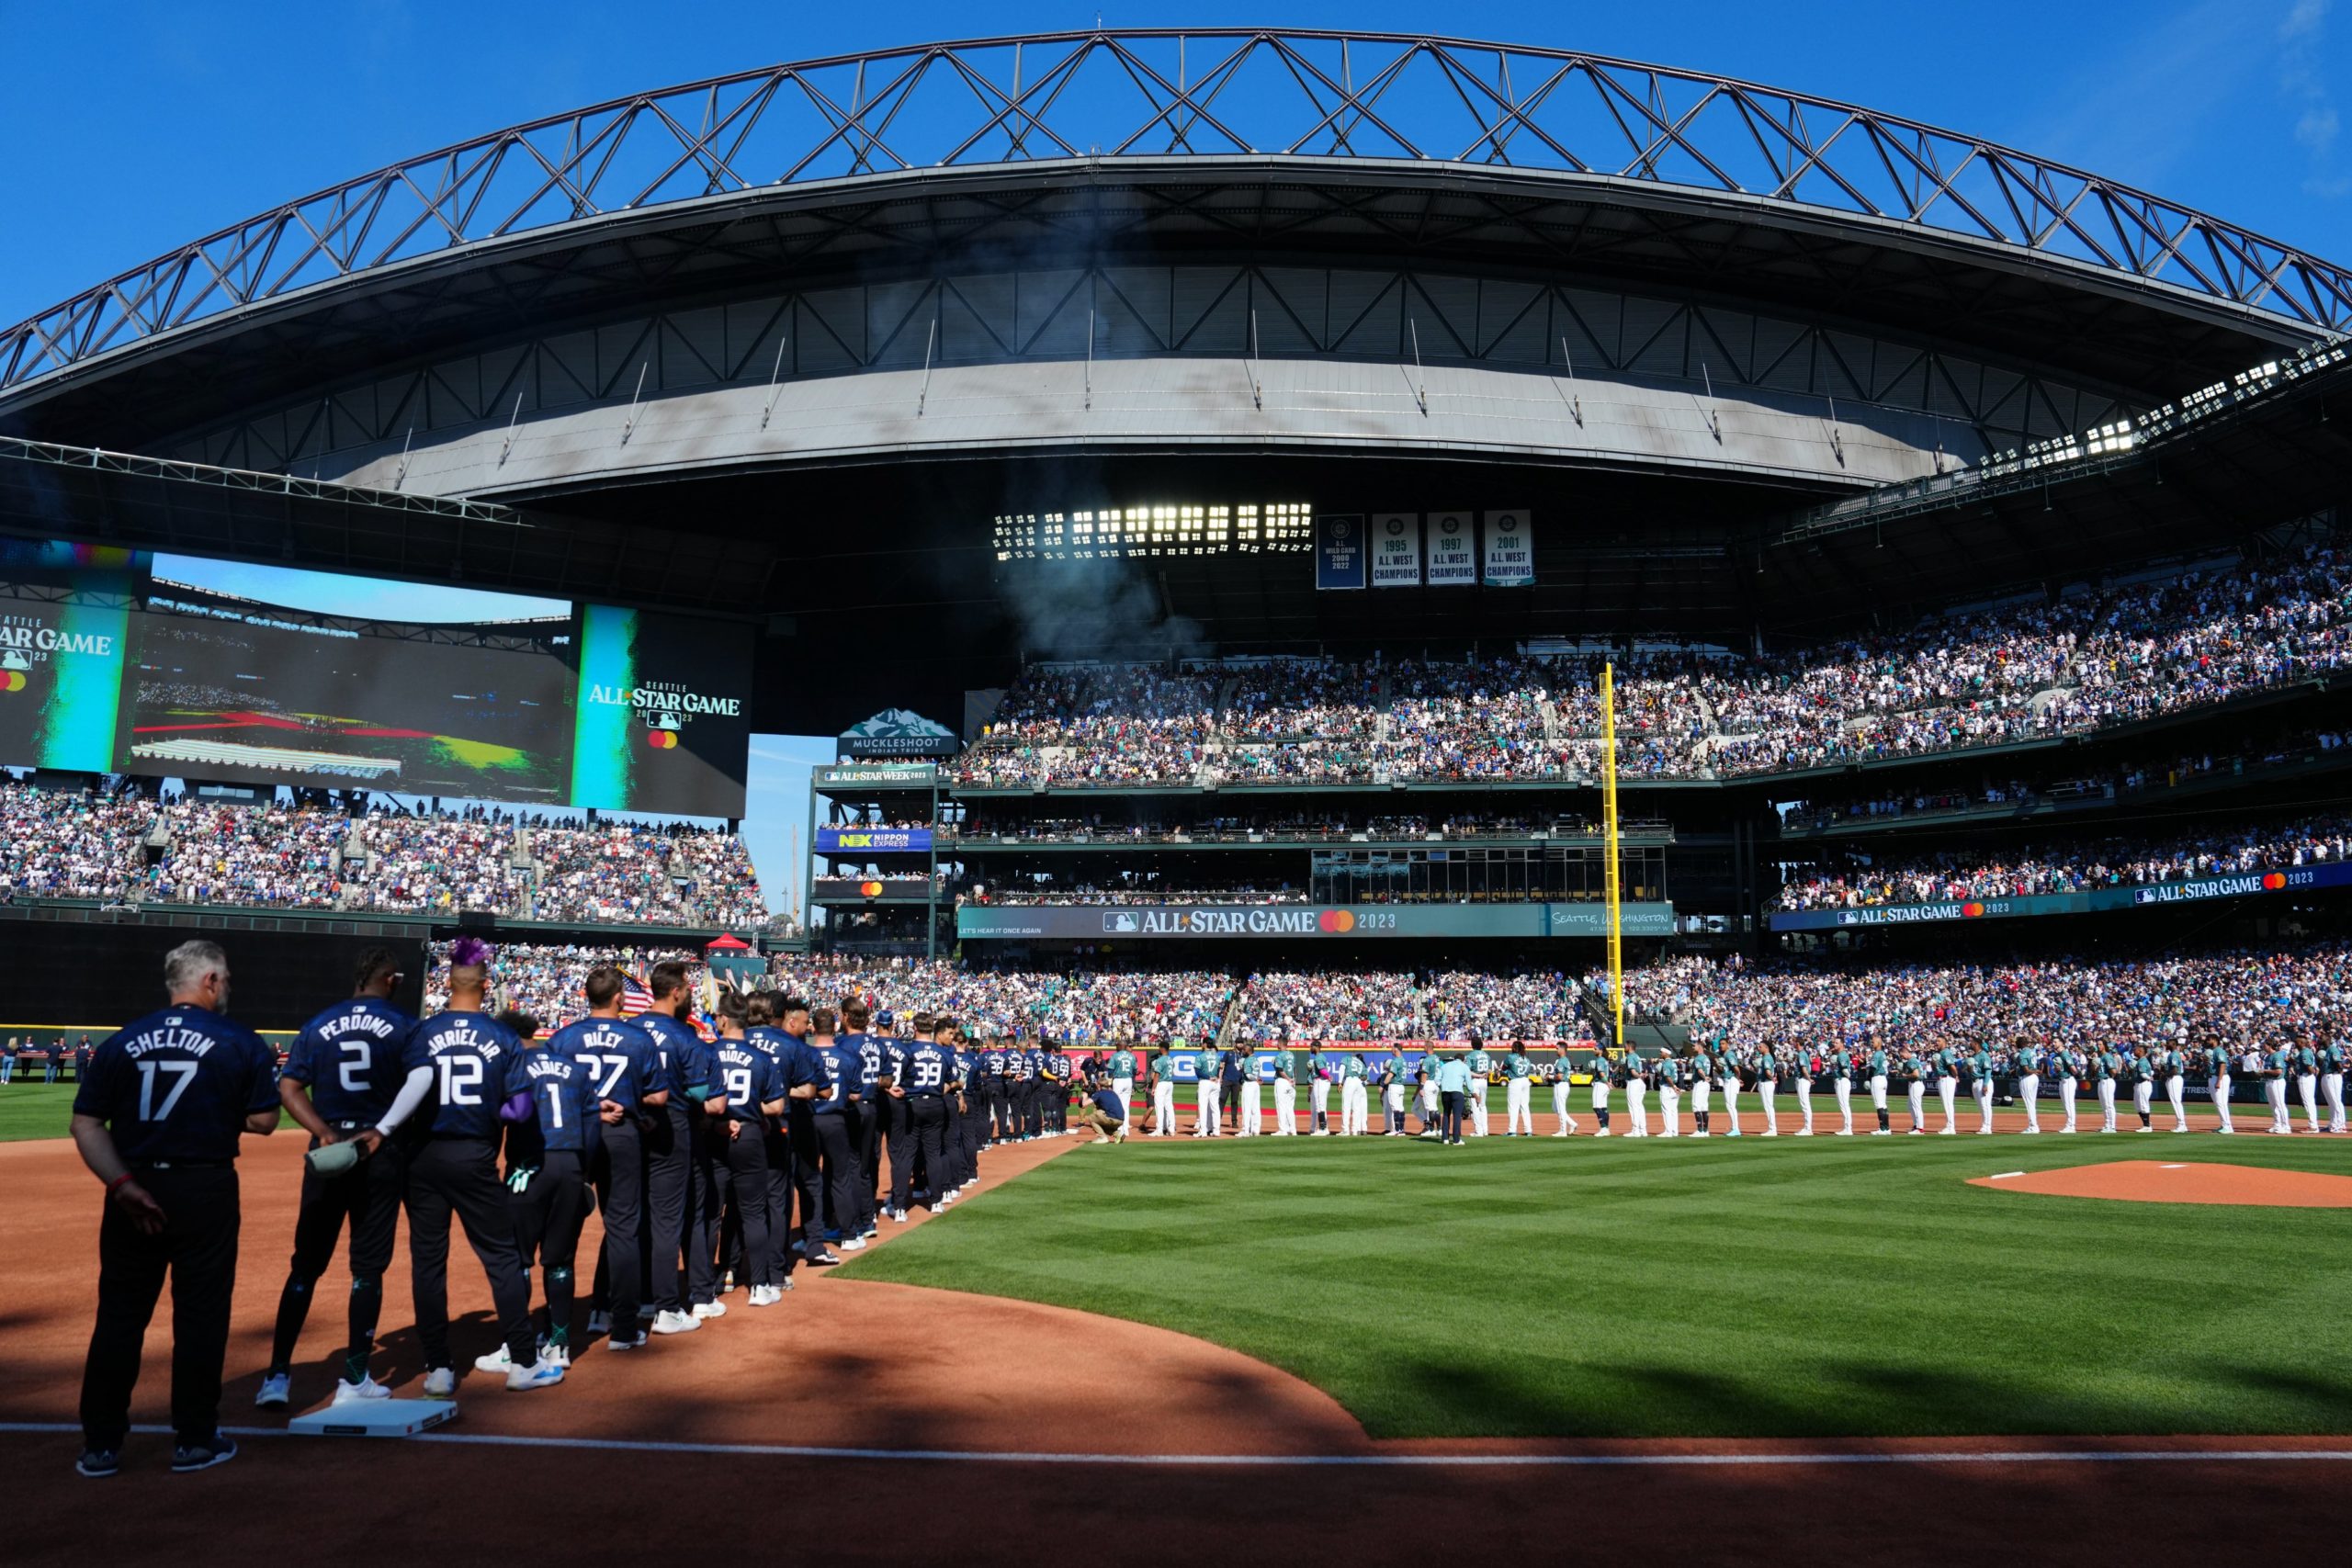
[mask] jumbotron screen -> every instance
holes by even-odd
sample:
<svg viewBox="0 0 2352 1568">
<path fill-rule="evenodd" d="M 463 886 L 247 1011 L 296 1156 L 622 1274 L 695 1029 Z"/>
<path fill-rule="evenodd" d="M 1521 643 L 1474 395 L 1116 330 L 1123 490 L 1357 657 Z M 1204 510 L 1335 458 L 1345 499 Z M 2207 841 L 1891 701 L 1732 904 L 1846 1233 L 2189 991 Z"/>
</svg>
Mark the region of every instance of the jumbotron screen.
<svg viewBox="0 0 2352 1568">
<path fill-rule="evenodd" d="M 174 557 L 107 556 L 55 546 L 15 548 L 0 565 L 0 762 L 257 784 L 362 788 L 519 803 L 717 817 L 741 815 L 748 740 L 749 629 L 618 608 Z"/>
</svg>

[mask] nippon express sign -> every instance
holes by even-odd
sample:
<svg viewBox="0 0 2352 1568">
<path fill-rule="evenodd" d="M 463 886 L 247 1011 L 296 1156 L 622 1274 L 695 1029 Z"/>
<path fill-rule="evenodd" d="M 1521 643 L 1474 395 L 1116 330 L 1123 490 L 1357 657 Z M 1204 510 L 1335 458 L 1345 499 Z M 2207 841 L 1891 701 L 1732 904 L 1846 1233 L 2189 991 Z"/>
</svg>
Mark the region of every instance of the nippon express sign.
<svg viewBox="0 0 2352 1568">
<path fill-rule="evenodd" d="M 933 836 L 930 829 L 894 829 L 821 826 L 816 831 L 815 851 L 821 854 L 853 854 L 865 852 L 927 852 L 933 848 Z"/>
</svg>

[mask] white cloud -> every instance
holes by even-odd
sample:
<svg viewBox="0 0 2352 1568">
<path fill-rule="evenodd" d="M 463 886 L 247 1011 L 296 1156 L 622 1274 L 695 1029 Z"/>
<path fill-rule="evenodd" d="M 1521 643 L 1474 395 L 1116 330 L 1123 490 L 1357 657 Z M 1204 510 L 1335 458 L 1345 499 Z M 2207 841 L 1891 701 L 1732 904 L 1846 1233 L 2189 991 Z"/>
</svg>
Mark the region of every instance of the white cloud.
<svg viewBox="0 0 2352 1568">
<path fill-rule="evenodd" d="M 2352 190 L 2352 175 L 2347 175 L 2335 153 L 2341 120 L 2333 101 L 2334 77 L 2323 62 L 2326 23 L 2332 0 L 2295 0 L 2277 31 L 2280 48 L 2278 66 L 2279 92 L 2289 111 L 2296 114 L 2292 139 L 2310 154 L 2302 187 L 2308 196 L 2332 200 Z"/>
<path fill-rule="evenodd" d="M 2338 112 L 2331 106 L 2324 105 L 2305 111 L 2296 125 L 2294 135 L 2296 141 L 2318 154 L 2324 155 L 2332 149 L 2339 129 Z"/>
<path fill-rule="evenodd" d="M 2332 0 L 2297 0 L 2278 29 L 2282 41 L 2318 35 L 2329 10 Z"/>
</svg>

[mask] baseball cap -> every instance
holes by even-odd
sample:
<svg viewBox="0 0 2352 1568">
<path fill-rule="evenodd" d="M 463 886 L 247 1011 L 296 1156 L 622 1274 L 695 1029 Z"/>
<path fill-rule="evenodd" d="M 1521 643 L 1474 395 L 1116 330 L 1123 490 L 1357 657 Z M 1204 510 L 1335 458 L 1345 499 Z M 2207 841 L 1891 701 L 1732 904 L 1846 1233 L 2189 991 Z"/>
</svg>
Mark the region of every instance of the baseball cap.
<svg viewBox="0 0 2352 1568">
<path fill-rule="evenodd" d="M 878 1029 L 889 1029 L 895 1026 L 895 1014 L 888 1010 L 881 1010 L 875 1014 L 874 1022 Z"/>
</svg>

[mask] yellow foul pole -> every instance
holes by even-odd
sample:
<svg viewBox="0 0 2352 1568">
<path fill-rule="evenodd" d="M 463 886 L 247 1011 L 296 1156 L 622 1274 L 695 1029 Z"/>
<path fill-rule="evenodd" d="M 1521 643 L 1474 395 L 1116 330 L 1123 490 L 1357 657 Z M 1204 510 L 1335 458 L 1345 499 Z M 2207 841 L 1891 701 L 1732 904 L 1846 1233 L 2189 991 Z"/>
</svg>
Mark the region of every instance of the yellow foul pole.
<svg viewBox="0 0 2352 1568">
<path fill-rule="evenodd" d="M 1622 1048 L 1624 1043 L 1620 830 L 1617 786 L 1617 751 L 1613 709 L 1613 665 L 1606 664 L 1600 675 L 1600 689 L 1602 731 L 1603 795 L 1606 867 L 1607 941 L 1613 1029 L 1612 1047 Z"/>
</svg>

